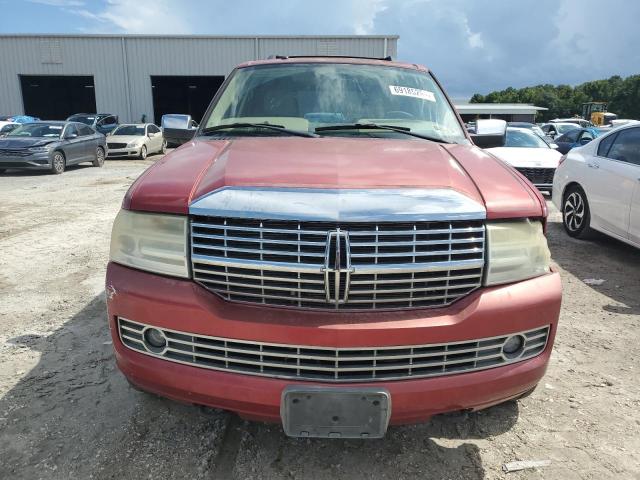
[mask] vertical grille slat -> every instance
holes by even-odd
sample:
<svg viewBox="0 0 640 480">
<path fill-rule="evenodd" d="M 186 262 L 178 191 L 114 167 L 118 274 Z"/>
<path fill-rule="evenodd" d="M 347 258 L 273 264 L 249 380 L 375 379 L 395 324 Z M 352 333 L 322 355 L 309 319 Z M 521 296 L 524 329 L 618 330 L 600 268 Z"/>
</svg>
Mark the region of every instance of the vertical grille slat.
<svg viewBox="0 0 640 480">
<path fill-rule="evenodd" d="M 227 300 L 285 307 L 340 310 L 377 310 L 442 307 L 460 299 L 480 287 L 484 268 L 485 229 L 483 220 L 465 220 L 422 222 L 379 222 L 345 223 L 229 218 L 198 215 L 191 217 L 191 249 L 194 280 Z"/>
</svg>

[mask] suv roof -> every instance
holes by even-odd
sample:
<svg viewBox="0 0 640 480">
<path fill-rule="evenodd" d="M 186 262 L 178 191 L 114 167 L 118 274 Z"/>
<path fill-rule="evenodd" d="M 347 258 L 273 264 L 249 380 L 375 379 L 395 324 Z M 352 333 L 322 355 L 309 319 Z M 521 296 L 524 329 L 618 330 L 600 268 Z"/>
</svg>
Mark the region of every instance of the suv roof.
<svg viewBox="0 0 640 480">
<path fill-rule="evenodd" d="M 335 64 L 336 63 L 349 64 L 368 65 L 387 66 L 425 71 L 429 70 L 421 65 L 395 61 L 391 60 L 391 57 L 377 58 L 361 57 L 339 56 L 291 56 L 277 55 L 264 60 L 248 61 L 240 64 L 237 68 L 243 68 L 251 66 L 273 64 L 319 63 Z"/>
</svg>

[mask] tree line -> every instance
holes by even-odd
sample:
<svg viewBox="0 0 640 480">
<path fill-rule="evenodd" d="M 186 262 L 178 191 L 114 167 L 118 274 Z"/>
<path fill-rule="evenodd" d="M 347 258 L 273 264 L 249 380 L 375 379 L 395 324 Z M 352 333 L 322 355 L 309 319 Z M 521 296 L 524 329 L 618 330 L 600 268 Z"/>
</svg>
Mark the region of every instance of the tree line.
<svg viewBox="0 0 640 480">
<path fill-rule="evenodd" d="M 617 114 L 618 118 L 633 119 L 640 119 L 640 75 L 633 75 L 628 77 L 613 76 L 608 79 L 590 81 L 576 86 L 547 84 L 517 89 L 510 87 L 504 90 L 492 92 L 486 95 L 474 94 L 471 99 L 470 103 L 525 103 L 547 108 L 549 110 L 539 112 L 536 121 L 544 121 L 555 118 L 572 117 L 576 115 L 582 116 L 582 104 L 587 102 L 598 101 L 608 102 L 608 111 Z"/>
</svg>

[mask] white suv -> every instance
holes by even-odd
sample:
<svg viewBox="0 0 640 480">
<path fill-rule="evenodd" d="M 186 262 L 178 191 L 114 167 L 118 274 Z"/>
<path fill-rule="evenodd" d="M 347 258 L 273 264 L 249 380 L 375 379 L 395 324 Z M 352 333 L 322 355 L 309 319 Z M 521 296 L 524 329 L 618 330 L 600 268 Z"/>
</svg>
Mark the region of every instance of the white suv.
<svg viewBox="0 0 640 480">
<path fill-rule="evenodd" d="M 640 125 L 632 124 L 618 128 L 598 138 L 584 146 L 572 149 L 562 160 L 555 174 L 553 184 L 553 203 L 561 210 L 565 229 L 570 236 L 583 238 L 593 229 L 640 248 Z"/>
</svg>

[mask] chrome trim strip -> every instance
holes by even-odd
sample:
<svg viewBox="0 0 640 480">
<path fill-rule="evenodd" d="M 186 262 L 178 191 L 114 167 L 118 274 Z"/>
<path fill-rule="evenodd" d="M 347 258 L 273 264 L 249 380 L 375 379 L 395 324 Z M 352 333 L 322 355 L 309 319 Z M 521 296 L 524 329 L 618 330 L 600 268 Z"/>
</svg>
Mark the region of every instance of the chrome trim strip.
<svg viewBox="0 0 640 480">
<path fill-rule="evenodd" d="M 160 359 L 194 367 L 240 374 L 274 378 L 337 383 L 355 383 L 414 379 L 466 373 L 504 366 L 536 357 L 546 349 L 550 332 L 549 325 L 530 330 L 503 334 L 498 336 L 436 344 L 356 347 L 334 347 L 283 344 L 224 338 L 191 333 L 149 325 L 118 317 L 118 335 L 124 346 L 133 351 Z M 147 350 L 141 340 L 130 335 L 141 335 L 147 328 L 157 328 L 161 330 L 169 342 L 164 352 L 156 353 Z M 499 353 L 493 351 L 502 347 L 505 340 L 513 335 L 521 335 L 526 339 L 522 354 L 518 357 L 510 359 Z M 361 378 L 339 378 L 339 373 L 372 372 L 368 376 Z M 387 375 L 382 378 L 376 377 L 376 372 L 381 372 L 405 369 L 406 375 Z M 225 366 L 196 363 L 195 357 L 220 362 Z M 167 353 L 194 357 L 194 362 L 167 357 Z M 333 362 L 333 366 L 323 365 L 301 364 L 303 360 Z M 417 368 L 441 368 L 441 371 L 415 372 Z M 349 363 L 369 361 L 374 362 L 369 366 L 354 366 Z M 398 361 L 396 365 L 376 364 L 377 360 Z M 279 373 L 264 372 L 264 367 L 279 369 Z M 476 352 L 473 358 L 460 358 L 459 355 Z M 313 376 L 313 371 L 330 373 L 333 375 Z M 464 368 L 464 364 L 473 362 L 474 368 Z M 256 370 L 243 369 L 242 365 L 253 366 Z M 374 353 L 362 356 L 357 352 L 368 352 Z M 258 360 L 251 360 L 247 355 L 254 355 Z M 283 348 L 281 353 L 270 349 Z M 175 338 L 176 334 L 190 339 Z M 175 346 L 184 344 L 185 350 Z M 443 361 L 436 361 L 437 357 L 444 357 Z M 345 362 L 346 366 L 340 366 L 340 362 Z M 133 326 L 123 325 L 123 321 Z M 243 344 L 252 348 L 242 348 Z M 135 349 L 131 344 L 140 346 Z M 419 351 L 427 348 L 431 351 Z"/>
<path fill-rule="evenodd" d="M 482 204 L 461 193 L 449 188 L 415 189 L 410 188 L 394 189 L 332 189 L 265 187 L 223 187 L 193 201 L 189 207 L 189 214 L 194 215 L 258 219 L 345 222 L 384 222 L 388 221 L 401 222 L 471 220 L 482 220 L 486 218 L 486 209 Z"/>
</svg>

